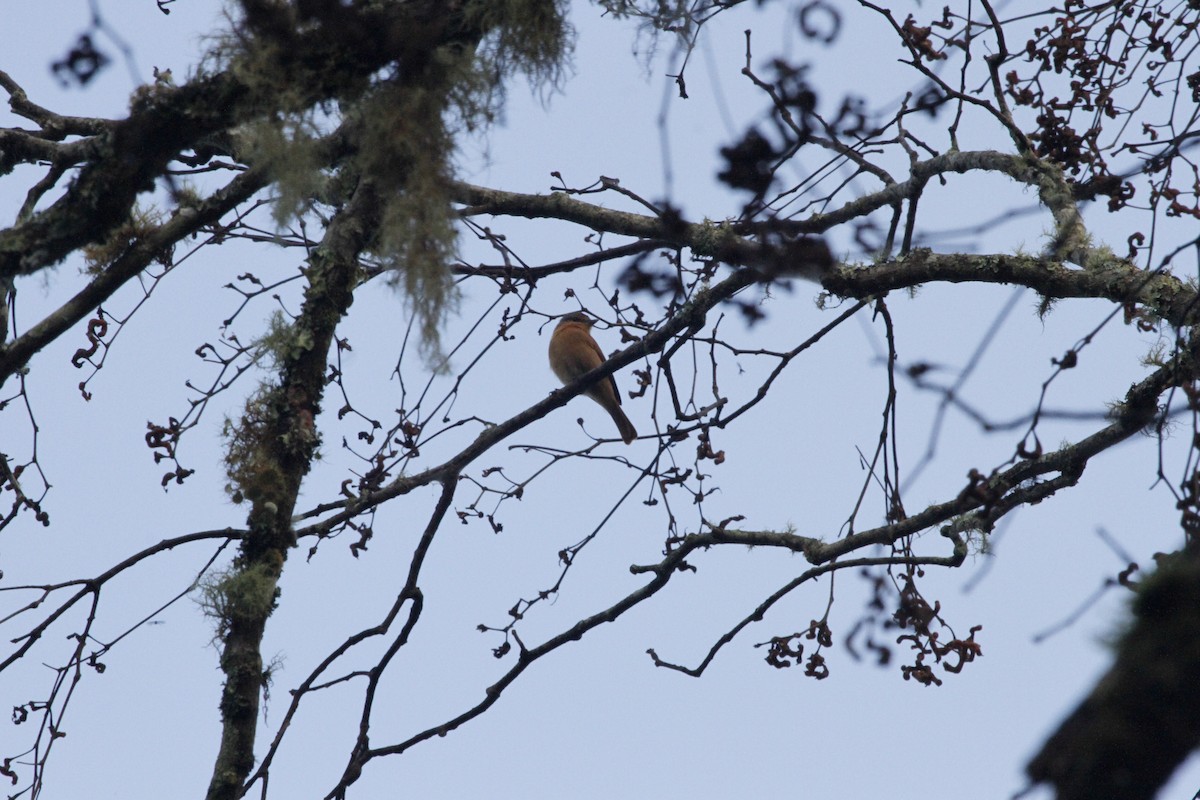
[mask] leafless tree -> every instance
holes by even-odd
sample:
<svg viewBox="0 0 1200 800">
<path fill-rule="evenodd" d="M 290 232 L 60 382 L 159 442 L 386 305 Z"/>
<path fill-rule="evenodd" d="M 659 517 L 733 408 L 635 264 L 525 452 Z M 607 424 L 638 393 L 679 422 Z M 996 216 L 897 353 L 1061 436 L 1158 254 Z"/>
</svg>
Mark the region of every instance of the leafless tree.
<svg viewBox="0 0 1200 800">
<path fill-rule="evenodd" d="M 577 186 L 559 174 L 547 195 L 466 183 L 452 168 L 458 142 L 502 110 L 507 83 L 523 74 L 541 87 L 561 84 L 575 36 L 561 1 L 242 0 L 199 71 L 142 87 L 120 120 L 70 116 L 42 106 L 3 70 L 0 83 L 23 124 L 0 128 L 0 176 L 26 200 L 0 233 L 1 528 L 8 537 L 34 537 L 71 498 L 52 490 L 37 449 L 37 432 L 53 425 L 26 391 L 29 374 L 69 367 L 40 357 L 59 342 L 80 342 L 71 362 L 85 400 L 125 328 L 167 277 L 248 252 L 284 254 L 289 267 L 240 267 L 226 289 L 239 298 L 204 330 L 172 331 L 194 342 L 199 363 L 182 412 L 165 409 L 144 436 L 169 493 L 216 465 L 192 461 L 185 446 L 226 410 L 224 463 L 240 526 L 188 532 L 139 548 L 100 573 L 57 582 L 8 577 L 1 672 L 28 660 L 57 661 L 39 700 L 11 697 L 30 749 L 5 756 L 0 772 L 31 797 L 39 795 L 66 706 L 124 643 L 93 634 L 117 579 L 176 550 L 205 551 L 171 603 L 192 595 L 214 620 L 224 682 L 221 738 L 208 798 L 266 794 L 279 747 L 312 697 L 352 685 L 361 720 L 355 741 L 330 743 L 345 764 L 326 796 L 344 798 L 365 770 L 485 714 L 531 666 L 662 593 L 724 549 L 752 547 L 805 560 L 786 583 L 770 590 L 693 665 L 651 651 L 649 664 L 695 676 L 796 589 L 847 569 L 870 585 L 871 602 L 836 629 L 831 598 L 799 632 L 761 632 L 767 664 L 825 678 L 835 638 L 916 682 L 937 686 L 982 656 L 980 630 L 922 590 L 928 571 L 959 568 L 1013 511 L 1073 491 L 1092 459 L 1139 435 L 1192 443 L 1182 467 L 1163 457 L 1156 475 L 1181 513 L 1178 547 L 1147 580 L 1132 563 L 1110 583 L 1142 590 L 1113 674 L 1047 744 L 1028 772 L 1066 797 L 1151 797 L 1198 741 L 1197 723 L 1154 711 L 1195 708 L 1200 675 L 1198 636 L 1195 530 L 1200 529 L 1200 368 L 1192 339 L 1197 321 L 1197 283 L 1177 273 L 1197 252 L 1200 5 L 1193 2 L 1067 2 L 1038 10 L 980 0 L 938 10 L 806 0 L 788 8 L 790 22 L 809 45 L 805 62 L 759 58 L 748 30 L 741 79 L 764 111 L 721 150 L 721 180 L 742 212 L 697 219 L 623 175 Z M 576 465 L 622 469 L 628 486 L 610 485 L 612 509 L 634 506 L 642 529 L 658 531 L 658 559 L 631 567 L 639 585 L 549 633 L 523 634 L 529 621 L 570 588 L 566 580 L 608 523 L 568 532 L 556 579 L 514 601 L 505 622 L 480 626 L 504 671 L 472 707 L 400 740 L 372 736 L 378 688 L 422 622 L 424 566 L 433 544 L 464 524 L 501 532 L 516 503 Z M 876 328 L 883 345 L 875 450 L 862 453 L 863 478 L 835 528 L 808 531 L 751 529 L 705 511 L 723 476 L 756 468 L 723 442 L 758 416 L 761 404 L 851 319 Z M 1049 366 L 1026 364 L 1019 373 L 1043 399 L 1001 418 L 964 398 L 996 328 L 981 332 L 975 357 L 955 371 L 900 356 L 897 305 L 939 284 L 967 304 L 975 285 L 1020 286 L 1038 293 L 1041 315 L 1074 301 L 1101 301 L 1111 312 Z M 260 733 L 261 699 L 273 671 L 262 645 L 286 569 L 335 545 L 370 559 L 378 515 L 392 509 L 417 530 L 382 620 L 346 619 L 342 641 L 290 688 L 275 738 Z M 620 332 L 620 348 L 600 367 L 519 411 L 490 417 L 465 398 L 493 391 L 478 375 L 562 311 L 543 289 L 565 275 L 592 286 L 575 299 Z M 347 333 L 355 302 L 391 286 L 402 299 L 390 417 L 356 397 Z M 596 1 L 609 17 L 641 20 L 645 36 L 675 50 L 677 103 L 697 90 L 690 57 L 709 24 L 746 12 L 741 2 Z M 604 428 L 580 450 L 516 437 L 617 371 L 627 403 L 638 402 L 636 457 Z M 869 30 L 886 32 L 912 89 L 899 98 L 825 91 L 820 81 L 821 48 Z M 1148 345 L 1126 393 L 1069 413 L 1046 402 L 1053 384 L 1085 361 L 1110 357 L 1095 342 L 1100 331 Z M 927 504 L 905 497 L 906 481 L 954 449 L 937 435 L 951 414 L 1004 441 L 1007 454 L 964 471 Z M 755 326 L 781 312 L 780 296 L 810 287 L 824 311 L 819 324 L 793 327 L 785 343 L 755 341 Z M 54 73 L 81 85 L 121 55 L 106 52 L 93 30 L 65 49 Z M 985 252 L 987 229 L 1032 214 L 1049 234 L 1039 251 Z M 902 452 L 896 411 L 909 396 L 936 400 L 923 452 Z M 1028 192 L 1027 206 L 987 207 L 979 220 L 979 176 L 999 177 Z M 578 252 L 546 264 L 529 258 L 538 241 L 562 230 L 591 232 Z M 30 277 L 43 279 L 56 306 L 30 322 L 16 291 Z M 490 298 L 464 335 L 447 333 L 458 296 Z M 774 423 L 796 439 L 796 463 L 819 462 L 799 415 Z M 321 446 L 342 478 L 308 480 Z M 77 292 L 53 268 L 66 261 L 87 266 Z M 79 442 L 77 456 L 102 472 L 110 455 Z M 46 651 L 48 631 L 70 633 L 71 652 Z M 1063 419 L 1090 427 L 1049 447 Z M 1129 232 L 1115 248 L 1096 230 Z M 154 621 L 162 608 L 149 608 L 130 631 Z"/>
</svg>

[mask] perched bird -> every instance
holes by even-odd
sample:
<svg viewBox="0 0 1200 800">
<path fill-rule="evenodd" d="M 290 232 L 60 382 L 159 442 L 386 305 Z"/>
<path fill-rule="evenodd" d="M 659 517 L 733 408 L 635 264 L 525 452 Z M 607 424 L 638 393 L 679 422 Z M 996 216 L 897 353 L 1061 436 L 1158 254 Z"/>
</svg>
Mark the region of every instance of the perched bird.
<svg viewBox="0 0 1200 800">
<path fill-rule="evenodd" d="M 564 384 L 568 384 L 602 364 L 607 359 L 589 332 L 595 321 L 583 312 L 572 312 L 561 318 L 549 341 L 549 359 L 552 370 Z M 620 408 L 621 400 L 614 378 L 610 375 L 589 388 L 585 393 L 609 413 L 616 424 L 622 439 L 627 445 L 637 437 L 636 429 Z"/>
</svg>

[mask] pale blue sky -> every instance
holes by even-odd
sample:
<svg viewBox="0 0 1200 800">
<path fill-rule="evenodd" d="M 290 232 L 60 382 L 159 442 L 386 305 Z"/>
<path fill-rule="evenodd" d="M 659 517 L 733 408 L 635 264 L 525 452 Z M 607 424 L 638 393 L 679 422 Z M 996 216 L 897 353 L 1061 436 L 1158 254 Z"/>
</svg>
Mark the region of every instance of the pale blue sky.
<svg viewBox="0 0 1200 800">
<path fill-rule="evenodd" d="M 1154 440 L 1141 437 L 1092 462 L 1078 489 L 1012 516 L 992 558 L 978 557 L 951 575 L 929 571 L 924 594 L 941 600 L 960 635 L 979 623 L 984 657 L 936 689 L 849 658 L 841 643 L 863 607 L 865 585 L 849 572 L 838 576 L 828 681 L 766 666 L 755 643 L 805 627 L 826 607 L 828 580 L 800 590 L 727 648 L 701 680 L 654 668 L 644 650 L 690 665 L 764 597 L 804 569 L 802 559 L 742 549 L 702 555 L 655 600 L 536 665 L 484 717 L 398 757 L 371 762 L 352 797 L 688 798 L 787 795 L 818 798 L 1008 797 L 1023 786 L 1023 763 L 1109 663 L 1103 639 L 1119 628 L 1121 600 L 1114 591 L 1072 627 L 1038 646 L 1031 639 L 1067 616 L 1123 565 L 1094 532 L 1102 525 L 1143 565 L 1178 541 L 1176 512 L 1165 489 L 1150 490 L 1157 456 Z M 164 495 L 143 438 L 146 422 L 186 411 L 185 380 L 208 375 L 192 352 L 216 333 L 238 299 L 217 288 L 248 268 L 263 278 L 293 270 L 297 253 L 234 245 L 203 250 L 164 281 L 119 339 L 84 403 L 68 360 L 84 333 L 68 336 L 34 360 L 28 386 L 41 429 L 38 454 L 53 486 L 48 530 L 25 520 L 0 538 L 5 583 L 38 583 L 92 574 L 165 537 L 241 523 L 243 512 L 225 499 L 217 412 L 184 445 L 194 478 Z M 707 31 L 689 66 L 689 101 L 674 98 L 669 41 L 649 64 L 633 55 L 634 30 L 579 2 L 572 13 L 579 36 L 574 74 L 545 105 L 522 85 L 513 86 L 505 122 L 463 150 L 462 177 L 497 188 L 545 193 L 554 170 L 579 187 L 605 174 L 649 198 L 661 198 L 668 173 L 672 199 L 693 219 L 730 216 L 741 201 L 718 187 L 716 151 L 738 135 L 725 126 L 760 118 L 766 104 L 741 75 L 745 27 L 753 28 L 757 65 L 776 53 L 814 61 L 813 82 L 833 97 L 854 86 L 881 104 L 917 84 L 898 64 L 895 41 L 876 19 L 850 16 L 845 39 L 830 51 L 797 39 L 779 2 L 762 13 L 747 5 Z M 426 569 L 426 613 L 378 700 L 371 744 L 397 742 L 474 704 L 510 662 L 495 661 L 477 623 L 503 624 L 512 602 L 554 582 L 558 550 L 590 532 L 637 473 L 612 462 L 585 461 L 551 470 L 503 508 L 501 536 L 481 522 L 443 529 Z M 86 674 L 67 715 L 44 797 L 149 797 L 202 791 L 210 775 L 219 732 L 220 674 L 209 625 L 193 603 L 184 601 L 108 655 L 104 675 Z M 730 460 L 711 469 L 721 489 L 703 509 L 711 520 L 746 513 L 745 528 L 794 528 L 805 535 L 834 539 L 863 481 L 857 453 L 873 448 L 885 391 L 880 328 L 851 321 L 789 371 L 751 418 L 721 436 Z M 273 736 L 294 685 L 348 633 L 383 617 L 434 495 L 430 489 L 378 514 L 371 549 L 356 561 L 338 539 L 306 563 L 303 548 L 289 562 L 264 649 L 281 659 L 261 741 Z M 90 23 L 84 0 L 47 0 L 7 8 L 0 32 L 0 63 L 36 101 L 61 113 L 121 116 L 135 84 L 119 60 L 86 89 L 58 87 L 47 68 Z M 1024 296 L 966 390 L 968 399 L 1002 419 L 1028 412 L 1057 357 L 1108 314 L 1104 303 L 1069 302 L 1042 321 Z M 659 559 L 664 511 L 643 506 L 641 486 L 582 558 L 558 600 L 532 614 L 520 631 L 531 644 L 608 605 L 642 582 L 627 567 Z M 961 367 L 1012 290 L 939 286 L 890 297 L 904 359 Z M 357 692 L 350 689 L 309 698 L 272 772 L 271 797 L 323 797 L 344 765 L 357 721 Z M 99 1 L 105 20 L 131 45 L 143 80 L 158 66 L 184 77 L 220 11 L 211 0 L 178 0 L 165 17 L 153 5 Z M 345 360 L 357 404 L 389 423 L 400 390 L 388 377 L 404 327 L 402 301 L 382 286 L 360 294 L 343 331 L 356 348 Z M 529 324 L 471 374 L 454 412 L 502 420 L 533 404 L 557 384 L 545 364 L 546 337 Z M 1115 325 L 1054 385 L 1048 407 L 1092 409 L 1124 393 L 1150 340 Z M 105 589 L 98 637 L 118 633 L 186 586 L 211 550 L 199 546 L 164 555 Z M 1015 433 L 986 437 L 952 414 L 935 463 L 906 493 L 909 510 L 952 496 L 970 467 L 991 468 L 1013 451 Z M 770 319 L 749 331 L 732 315 L 721 328 L 730 339 L 759 348 L 789 348 L 834 317 L 814 306 L 815 286 L 800 285 L 764 306 Z M 958 183 L 931 193 L 953 228 L 1034 199 L 998 177 L 981 182 L 968 206 Z M 586 230 L 489 221 L 530 264 L 579 253 Z M 583 446 L 576 418 L 607 436 L 607 420 L 594 404 L 579 399 L 522 432 L 511 445 Z M 19 325 L 28 326 L 80 284 L 77 262 L 69 261 L 49 276 L 20 283 Z M 62 625 L 39 653 L 5 676 L 6 701 L 37 697 L 68 645 Z M 332 495 L 353 464 L 337 446 L 352 425 L 324 419 L 326 462 L 310 475 L 302 507 Z M 902 400 L 900 445 L 911 466 L 926 445 L 935 398 L 908 391 Z M 979 249 L 1037 249 L 1050 221 L 1035 214 L 991 230 Z M 594 309 L 604 306 L 587 273 L 540 284 L 538 310 L 561 314 L 569 286 Z M 29 434 L 19 408 L 0 413 L 4 452 L 25 452 Z M 470 288 L 446 340 L 467 329 L 492 299 L 486 287 Z M 524 477 L 543 462 L 505 449 L 477 462 L 475 473 L 496 462 Z M 1188 799 L 1200 784 L 1200 767 L 1192 765 L 1161 796 Z M 731 393 L 752 391 L 765 366 L 746 358 L 746 376 L 725 375 Z M 0 183 L 0 215 L 9 225 L 26 188 Z M 1052 421 L 1039 430 L 1047 447 L 1090 427 Z M 24 750 L 28 728 L 3 726 L 0 756 Z M 625 406 L 640 430 L 650 432 L 650 402 L 646 397 Z M 134 286 L 105 307 L 119 317 L 138 301 Z M 253 335 L 270 307 L 254 306 L 238 335 Z M 605 450 L 643 464 L 653 446 Z M 464 239 L 464 259 L 495 262 L 480 245 Z M 619 347 L 616 330 L 596 330 L 606 352 Z M 430 448 L 432 462 L 469 431 Z M 834 248 L 846 255 L 850 237 L 838 233 Z M 614 265 L 605 267 L 599 283 L 611 289 Z M 682 507 L 681 524 L 695 527 L 694 511 Z M 1096 228 L 1119 244 L 1125 230 Z M 405 377 L 423 381 L 413 360 Z M 18 124 L 4 108 L 0 125 Z"/>
</svg>

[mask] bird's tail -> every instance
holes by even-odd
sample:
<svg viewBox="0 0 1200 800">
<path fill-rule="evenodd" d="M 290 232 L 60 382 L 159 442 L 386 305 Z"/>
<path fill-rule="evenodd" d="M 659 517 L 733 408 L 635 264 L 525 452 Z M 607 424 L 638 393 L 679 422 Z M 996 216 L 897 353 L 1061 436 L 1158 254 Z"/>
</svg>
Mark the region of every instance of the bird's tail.
<svg viewBox="0 0 1200 800">
<path fill-rule="evenodd" d="M 625 444 L 630 444 L 638 435 L 634 426 L 622 410 L 618 407 L 614 407 L 609 410 L 612 417 Z"/>
</svg>

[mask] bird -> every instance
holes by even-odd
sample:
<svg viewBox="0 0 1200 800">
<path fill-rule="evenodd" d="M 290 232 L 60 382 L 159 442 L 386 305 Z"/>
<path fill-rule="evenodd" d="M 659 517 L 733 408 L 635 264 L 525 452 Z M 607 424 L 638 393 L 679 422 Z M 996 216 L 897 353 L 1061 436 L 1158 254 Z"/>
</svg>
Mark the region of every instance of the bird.
<svg viewBox="0 0 1200 800">
<path fill-rule="evenodd" d="M 606 359 L 599 346 L 589 332 L 595 321 L 584 312 L 571 312 L 562 317 L 551 335 L 548 354 L 551 368 L 562 383 L 568 384 L 602 364 Z M 613 376 L 609 375 L 587 389 L 586 394 L 598 403 L 614 419 L 623 442 L 629 445 L 637 436 L 637 431 L 620 407 L 621 399 Z"/>
</svg>

